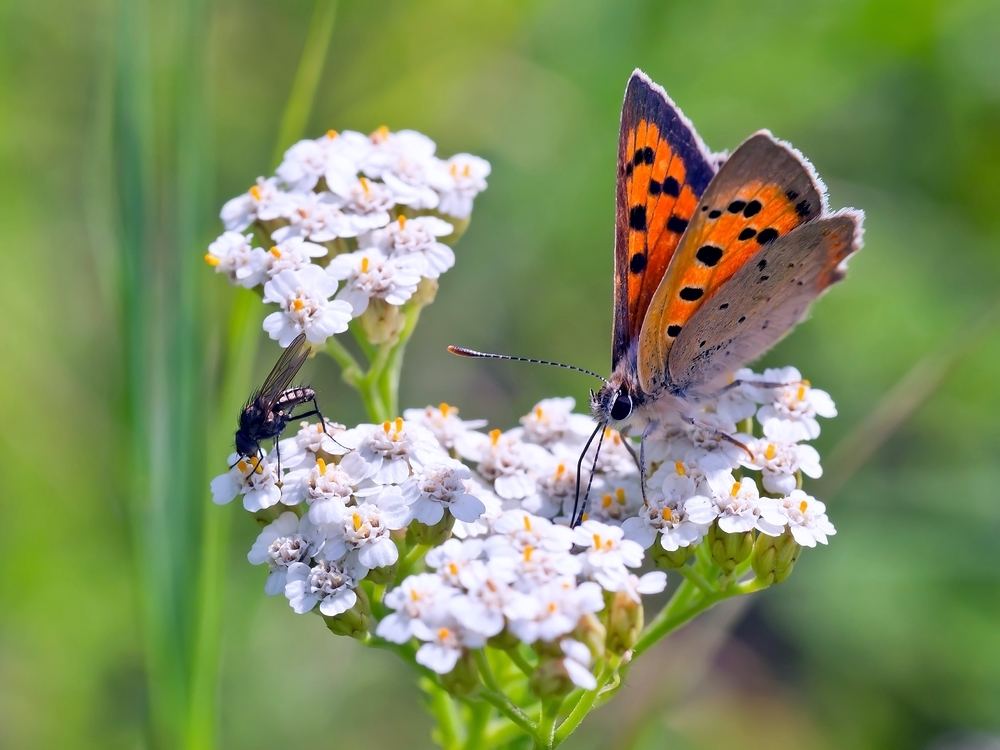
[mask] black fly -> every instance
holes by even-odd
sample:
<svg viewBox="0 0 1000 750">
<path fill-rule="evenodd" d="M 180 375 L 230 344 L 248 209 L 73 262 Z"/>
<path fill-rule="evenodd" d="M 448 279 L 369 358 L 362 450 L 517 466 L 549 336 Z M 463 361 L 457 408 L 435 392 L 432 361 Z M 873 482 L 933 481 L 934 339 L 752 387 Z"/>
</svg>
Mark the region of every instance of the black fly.
<svg viewBox="0 0 1000 750">
<path fill-rule="evenodd" d="M 326 431 L 325 421 L 318 408 L 315 389 L 302 386 L 288 387 L 310 353 L 304 333 L 296 337 L 283 352 L 262 385 L 250 397 L 240 413 L 239 426 L 235 434 L 235 447 L 240 458 L 263 458 L 260 441 L 274 439 L 277 451 L 278 439 L 290 421 L 315 415 L 319 416 L 322 427 Z M 313 407 L 311 411 L 296 415 L 290 414 L 294 408 L 310 402 Z M 280 453 L 278 453 L 278 468 L 280 473 Z"/>
</svg>

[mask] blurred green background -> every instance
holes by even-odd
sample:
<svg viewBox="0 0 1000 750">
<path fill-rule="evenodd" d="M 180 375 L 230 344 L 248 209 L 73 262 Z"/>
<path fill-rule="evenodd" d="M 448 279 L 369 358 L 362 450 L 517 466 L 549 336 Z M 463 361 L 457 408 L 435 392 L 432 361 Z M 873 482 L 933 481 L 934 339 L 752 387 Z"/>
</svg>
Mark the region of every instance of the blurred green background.
<svg viewBox="0 0 1000 750">
<path fill-rule="evenodd" d="M 6 250 L 0 276 L 0 477 L 4 549 L 0 566 L 0 748 L 212 747 L 237 748 L 431 746 L 419 690 L 395 658 L 328 635 L 316 618 L 294 616 L 283 599 L 262 596 L 263 574 L 244 560 L 257 529 L 236 507 L 210 507 L 207 479 L 221 470 L 241 391 L 265 371 L 277 352 L 228 286 L 200 261 L 224 201 L 272 170 L 276 146 L 334 129 L 417 128 L 437 140 L 441 155 L 467 150 L 489 159 L 494 169 L 451 270 L 410 345 L 402 396 L 407 406 L 445 401 L 506 428 L 542 397 L 570 393 L 583 405 L 590 381 L 555 369 L 461 361 L 444 353 L 447 343 L 561 360 L 604 372 L 609 363 L 614 176 L 619 109 L 628 74 L 639 65 L 668 90 L 713 149 L 729 149 L 764 126 L 805 152 L 829 185 L 832 205 L 866 209 L 866 248 L 852 261 L 850 279 L 821 300 L 811 319 L 767 356 L 768 365 L 794 364 L 841 409 L 818 441 L 828 474 L 813 485 L 839 529 L 829 548 L 805 552 L 791 580 L 756 597 L 752 608 L 715 611 L 649 655 L 619 699 L 594 715 L 568 748 L 996 748 L 1000 746 L 1000 338 L 994 314 L 1000 283 L 1000 4 L 986 0 L 715 1 L 699 3 L 626 0 L 304 2 L 251 0 L 121 1 L 7 0 L 0 5 L 0 235 Z M 363 415 L 329 360 L 309 372 L 331 416 L 348 423 Z M 256 363 L 230 362 L 226 353 L 244 329 L 261 342 Z"/>
</svg>

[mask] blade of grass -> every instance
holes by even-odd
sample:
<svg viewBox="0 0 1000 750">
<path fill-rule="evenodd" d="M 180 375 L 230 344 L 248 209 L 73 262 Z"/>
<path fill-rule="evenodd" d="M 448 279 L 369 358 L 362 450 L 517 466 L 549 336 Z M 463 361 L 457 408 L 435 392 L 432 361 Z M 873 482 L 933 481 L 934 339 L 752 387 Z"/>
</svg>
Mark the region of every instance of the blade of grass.
<svg viewBox="0 0 1000 750">
<path fill-rule="evenodd" d="M 317 0 L 292 88 L 282 118 L 273 158 L 274 165 L 279 164 L 285 150 L 302 136 L 306 127 L 324 65 L 336 17 L 337 0 Z"/>
</svg>

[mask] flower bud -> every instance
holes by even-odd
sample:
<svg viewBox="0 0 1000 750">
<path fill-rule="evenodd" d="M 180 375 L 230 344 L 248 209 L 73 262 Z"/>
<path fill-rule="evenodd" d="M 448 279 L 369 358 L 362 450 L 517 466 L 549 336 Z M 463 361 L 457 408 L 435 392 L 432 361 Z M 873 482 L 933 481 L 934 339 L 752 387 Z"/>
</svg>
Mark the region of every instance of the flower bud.
<svg viewBox="0 0 1000 750">
<path fill-rule="evenodd" d="M 479 685 L 479 671 L 472 653 L 466 649 L 462 653 L 452 671 L 440 676 L 442 685 L 452 696 L 462 696 L 471 694 Z"/>
<path fill-rule="evenodd" d="M 607 633 L 607 647 L 611 652 L 620 655 L 632 649 L 638 640 L 644 625 L 644 612 L 641 602 L 637 602 L 624 592 L 620 591 L 615 594 L 609 609 Z"/>
<path fill-rule="evenodd" d="M 437 279 L 421 278 L 415 291 L 408 303 L 421 307 L 431 304 L 435 299 L 439 284 Z"/>
<path fill-rule="evenodd" d="M 366 579 L 377 585 L 387 585 L 394 581 L 399 567 L 399 560 L 391 565 L 371 569 L 365 578 Z"/>
<path fill-rule="evenodd" d="M 744 532 L 731 533 L 725 532 L 718 528 L 718 524 L 713 522 L 706 537 L 713 559 L 726 573 L 730 573 L 741 563 L 749 557 L 753 549 L 754 539 L 752 530 Z"/>
<path fill-rule="evenodd" d="M 455 520 L 449 511 L 445 511 L 440 521 L 433 525 L 426 525 L 417 521 L 413 521 L 409 524 L 407 536 L 415 543 L 430 546 L 439 546 L 451 537 Z"/>
<path fill-rule="evenodd" d="M 608 637 L 607 631 L 601 620 L 594 614 L 585 614 L 581 618 L 571 635 L 572 638 L 581 642 L 586 645 L 594 659 L 599 659 L 603 657 L 605 652 L 605 643 Z M 557 654 L 562 655 L 561 647 Z"/>
<path fill-rule="evenodd" d="M 802 548 L 794 539 L 788 527 L 780 536 L 772 537 L 759 533 L 753 551 L 752 565 L 757 577 L 769 585 L 782 582 L 791 572 Z"/>
<path fill-rule="evenodd" d="M 659 569 L 680 569 L 695 555 L 696 545 L 690 545 L 686 547 L 681 547 L 673 551 L 667 551 L 657 540 L 647 552 Z"/>
<path fill-rule="evenodd" d="M 368 341 L 372 344 L 397 344 L 406 319 L 402 314 L 399 307 L 389 304 L 378 298 L 372 298 L 364 313 L 358 319 Z"/>
<path fill-rule="evenodd" d="M 541 698 L 565 696 L 575 688 L 574 684 L 567 671 L 562 658 L 542 659 L 530 677 L 530 688 L 533 694 Z"/>
<path fill-rule="evenodd" d="M 347 636 L 357 639 L 363 639 L 367 633 L 370 623 L 370 616 L 371 612 L 369 599 L 363 588 L 359 587 L 355 591 L 357 598 L 355 605 L 350 609 L 338 615 L 331 617 L 322 615 L 326 625 L 330 631 L 336 635 Z"/>
</svg>

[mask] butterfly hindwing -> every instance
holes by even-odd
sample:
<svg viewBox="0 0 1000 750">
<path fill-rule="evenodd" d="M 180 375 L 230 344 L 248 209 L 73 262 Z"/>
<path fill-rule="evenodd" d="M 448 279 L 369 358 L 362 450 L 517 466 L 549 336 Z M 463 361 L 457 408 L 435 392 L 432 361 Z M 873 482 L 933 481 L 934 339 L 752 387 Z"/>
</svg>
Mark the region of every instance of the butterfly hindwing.
<svg viewBox="0 0 1000 750">
<path fill-rule="evenodd" d="M 759 248 L 753 257 L 734 272 L 727 282 L 689 320 L 671 348 L 668 363 L 670 380 L 674 386 L 685 392 L 707 395 L 721 386 L 733 370 L 755 359 L 776 343 L 805 315 L 809 305 L 831 285 L 844 277 L 844 261 L 860 247 L 862 214 L 856 211 L 846 210 L 802 225 L 780 237 L 766 247 Z"/>
<path fill-rule="evenodd" d="M 676 340 L 694 314 L 705 304 L 761 251 L 802 224 L 820 217 L 826 211 L 822 188 L 810 165 L 790 147 L 763 131 L 744 141 L 721 168 L 704 193 L 687 229 L 649 306 L 640 332 L 638 358 L 638 372 L 641 385 L 646 392 L 654 392 L 668 383 L 667 359 Z M 748 360 L 733 360 L 738 367 Z"/>
<path fill-rule="evenodd" d="M 619 144 L 615 252 L 615 306 L 612 367 L 637 343 L 644 316 L 686 228 L 698 206 L 698 201 L 716 172 L 716 159 L 703 144 L 688 121 L 661 88 L 637 69 L 628 82 L 622 113 Z"/>
</svg>

